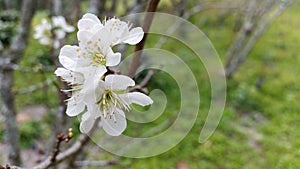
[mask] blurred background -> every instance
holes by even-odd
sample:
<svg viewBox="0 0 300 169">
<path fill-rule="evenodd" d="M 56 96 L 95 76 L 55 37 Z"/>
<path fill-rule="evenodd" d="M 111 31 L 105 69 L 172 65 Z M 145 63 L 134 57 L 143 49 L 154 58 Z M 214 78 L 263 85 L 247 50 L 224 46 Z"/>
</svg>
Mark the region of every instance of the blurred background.
<svg viewBox="0 0 300 169">
<path fill-rule="evenodd" d="M 222 118 L 216 131 L 205 143 L 199 144 L 198 139 L 210 106 L 211 92 L 209 78 L 201 60 L 185 46 L 173 40 L 167 40 L 159 47 L 177 54 L 189 67 L 193 72 L 199 86 L 199 92 L 201 99 L 198 117 L 194 126 L 185 138 L 176 146 L 167 152 L 154 157 L 142 159 L 135 159 L 119 157 L 102 150 L 92 143 L 85 146 L 83 151 L 76 157 L 78 161 L 88 161 L 111 160 L 116 161 L 116 165 L 109 165 L 102 168 L 128 168 L 132 169 L 151 168 L 204 169 L 263 168 L 300 168 L 300 118 L 298 114 L 300 110 L 299 75 L 300 69 L 297 65 L 300 61 L 299 51 L 300 37 L 299 29 L 300 25 L 300 1 L 293 0 L 161 0 L 158 5 L 157 11 L 175 15 L 187 20 L 204 32 L 214 46 L 224 64 L 227 80 L 227 102 Z M 74 26 L 77 30 L 77 21 L 87 12 L 95 13 L 101 20 L 107 17 L 120 17 L 146 11 L 147 0 L 69 0 L 46 0 L 42 1 L 26 0 L 0 0 L 0 84 L 1 88 L 0 141 L 0 165 L 7 163 L 29 167 L 36 165 L 51 153 L 56 134 L 69 128 L 73 127 L 74 137 L 73 142 L 81 135 L 78 130 L 79 122 L 77 118 L 70 118 L 65 115 L 63 103 L 67 97 L 59 92 L 62 84 L 58 80 L 53 73 L 58 65 L 57 58 L 61 46 L 65 44 L 77 44 L 76 31 L 67 33 L 63 38 L 59 39 L 59 47 L 54 47 L 51 42 L 47 44 L 42 44 L 34 37 L 35 27 L 41 23 L 43 18 L 50 22 L 52 16 L 64 16 L 68 24 Z M 168 99 L 167 106 L 163 114 L 153 122 L 141 125 L 129 122 L 125 134 L 132 136 L 136 136 L 149 131 L 155 126 L 164 123 L 163 130 L 168 128 L 176 118 L 177 111 L 180 107 L 180 96 L 179 89 L 175 81 L 167 73 L 157 71 L 146 86 L 149 91 L 159 88 L 164 92 Z M 155 47 L 160 40 L 160 36 L 150 34 L 145 44 L 147 48 Z M 61 166 L 61 168 L 100 168 L 95 166 L 76 163 L 71 166 Z M 134 51 L 134 47 L 119 47 L 125 57 Z M 135 78 L 139 83 L 148 72 L 144 71 Z"/>
</svg>

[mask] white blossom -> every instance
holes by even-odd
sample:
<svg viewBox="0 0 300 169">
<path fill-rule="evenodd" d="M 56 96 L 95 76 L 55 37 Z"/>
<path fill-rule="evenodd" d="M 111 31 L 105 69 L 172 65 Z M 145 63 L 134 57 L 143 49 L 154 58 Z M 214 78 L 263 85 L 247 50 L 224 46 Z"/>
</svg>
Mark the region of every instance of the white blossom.
<svg viewBox="0 0 300 169">
<path fill-rule="evenodd" d="M 95 102 L 92 104 L 88 104 L 87 107 L 88 108 L 87 112 L 83 115 L 80 127 L 81 132 L 85 133 L 89 132 L 97 118 L 100 117 L 103 129 L 108 134 L 113 136 L 117 136 L 121 134 L 125 129 L 127 124 L 125 115 L 124 110 L 128 111 L 131 109 L 130 106 L 133 103 L 143 106 L 149 105 L 153 103 L 152 99 L 146 95 L 142 93 L 138 92 L 128 92 L 126 91 L 129 86 L 134 86 L 135 82 L 130 78 L 126 76 L 122 75 L 107 75 L 104 81 L 99 81 L 99 84 L 95 91 L 95 96 L 92 100 Z"/>
<path fill-rule="evenodd" d="M 52 21 L 51 23 L 45 19 L 42 19 L 41 24 L 35 26 L 34 31 L 35 29 L 34 38 L 39 40 L 39 43 L 45 45 L 53 45 L 54 48 L 58 48 L 60 46 L 60 42 L 59 41 L 64 38 L 65 38 L 66 34 L 66 33 L 70 33 L 74 31 L 76 29 L 72 26 L 67 24 L 67 23 L 64 17 L 62 16 L 53 16 L 51 20 Z"/>
<path fill-rule="evenodd" d="M 119 64 L 121 60 L 121 53 L 114 53 L 109 44 L 111 40 L 107 31 L 103 28 L 104 29 L 99 29 L 91 35 L 91 32 L 83 30 L 78 31 L 77 35 L 79 44 L 79 46 L 71 46 L 67 45 L 62 48 L 59 57 L 60 63 L 66 68 L 73 71 L 80 72 L 84 75 L 86 80 L 85 84 L 90 85 L 89 89 L 84 88 L 88 90 L 93 88 L 92 87 L 96 85 L 101 78 L 107 71 L 106 66 L 115 66 Z"/>
<path fill-rule="evenodd" d="M 131 25 L 125 22 L 115 18 L 113 18 L 106 21 L 105 20 L 104 26 L 109 30 L 111 38 L 112 38 L 112 46 L 122 43 L 126 43 L 132 45 L 134 45 L 138 43 L 142 40 L 144 33 L 142 28 L 140 27 L 138 27 L 131 29 Z"/>
<path fill-rule="evenodd" d="M 68 24 L 67 23 L 64 17 L 62 16 L 53 16 L 52 19 L 52 25 L 55 35 L 57 39 L 63 39 L 66 35 L 66 33 L 70 33 L 74 31 L 75 29 L 74 27 Z"/>
<path fill-rule="evenodd" d="M 34 35 L 34 38 L 39 40 L 39 44 L 40 43 L 44 45 L 50 45 L 52 41 L 51 40 L 51 31 L 52 27 L 50 23 L 45 19 L 42 19 L 41 24 L 40 24 L 36 26 L 35 25 L 34 32 L 35 30 L 33 37 Z"/>
<path fill-rule="evenodd" d="M 106 20 L 102 23 L 101 22 L 94 14 L 86 13 L 78 23 L 78 29 L 87 31 L 92 32 L 100 28 L 106 28 L 109 33 L 110 39 L 111 37 L 111 41 L 110 46 L 114 46 L 121 43 L 126 43 L 132 45 L 134 45 L 138 43 L 142 40 L 144 33 L 142 28 L 138 27 L 131 29 L 131 25 L 130 24 L 115 18 L 110 19 Z"/>
<path fill-rule="evenodd" d="M 107 71 L 107 67 L 115 66 L 119 64 L 121 60 L 121 54 L 112 50 L 113 46 L 121 43 L 136 44 L 142 40 L 144 33 L 141 27 L 131 29 L 131 26 L 127 23 L 115 18 L 107 20 L 102 23 L 95 15 L 87 13 L 78 21 L 78 30 L 77 34 L 78 42 L 78 46 L 65 45 L 61 48 L 59 56 L 59 61 L 64 68 L 58 68 L 54 73 L 59 76 L 71 86 L 72 97 L 67 100 L 68 104 L 66 114 L 69 116 L 76 116 L 84 112 L 80 126 L 81 133 L 88 133 L 91 129 L 97 119 L 100 118 L 102 126 L 105 132 L 113 136 L 119 136 L 125 129 L 127 124 L 124 111 L 128 111 L 132 108 L 129 106 L 133 103 L 143 106 L 149 105 L 153 103 L 152 99 L 144 94 L 139 92 L 128 92 L 127 88 L 136 84 L 130 77 L 122 75 L 104 75 Z M 60 38 L 64 33 L 57 30 L 67 32 L 73 29 L 67 25 L 64 18 L 59 17 L 52 20 L 53 24 L 51 28 Z"/>
</svg>

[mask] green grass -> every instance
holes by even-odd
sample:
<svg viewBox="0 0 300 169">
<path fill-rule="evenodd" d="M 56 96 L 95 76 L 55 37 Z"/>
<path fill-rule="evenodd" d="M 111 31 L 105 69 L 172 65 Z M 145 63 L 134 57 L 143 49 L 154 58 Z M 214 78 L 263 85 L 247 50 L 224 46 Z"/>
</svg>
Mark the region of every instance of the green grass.
<svg viewBox="0 0 300 169">
<path fill-rule="evenodd" d="M 228 81 L 228 93 L 226 109 L 217 130 L 208 141 L 203 144 L 198 143 L 199 133 L 206 117 L 210 102 L 210 87 L 209 80 L 202 63 L 189 51 L 183 46 L 178 46 L 178 42 L 171 41 L 165 44 L 163 48 L 187 57 L 182 57 L 192 70 L 200 85 L 201 107 L 195 125 L 186 137 L 176 146 L 169 151 L 154 157 L 143 159 L 120 158 L 122 162 L 131 164 L 125 168 L 131 169 L 150 168 L 175 168 L 178 161 L 183 161 L 188 164 L 190 169 L 206 168 L 219 169 L 236 169 L 245 168 L 249 169 L 264 168 L 270 168 L 287 169 L 300 168 L 300 132 L 299 117 L 300 106 L 298 102 L 300 98 L 300 85 L 298 85 L 300 68 L 300 58 L 298 53 L 300 41 L 299 22 L 300 15 L 299 10 L 300 2 L 296 1 L 294 5 L 288 8 L 265 33 L 252 50 L 245 63 L 240 68 L 234 79 Z M 208 10 L 192 17 L 190 21 L 199 26 L 202 31 L 206 33 L 215 46 L 223 61 L 225 60 L 224 56 L 234 38 L 233 26 L 235 15 L 231 15 L 223 20 L 218 19 L 215 14 L 219 11 L 213 10 Z M 155 121 L 146 125 L 142 128 L 137 124 L 129 123 L 126 134 L 133 135 L 145 132 L 167 119 L 174 118 L 178 109 L 178 89 L 172 78 L 161 72 L 155 75 L 149 84 L 149 89 L 161 88 L 168 97 L 168 104 L 166 112 Z M 48 92 L 38 91 L 25 95 L 17 96 L 17 109 L 32 104 L 47 104 L 54 109 L 57 104 L 55 86 L 50 86 Z M 15 89 L 25 88 L 40 82 L 45 78 L 54 77 L 52 72 L 45 73 L 45 75 L 19 72 L 17 70 Z M 48 49 L 43 47 L 31 38 L 25 56 L 21 61 L 21 65 L 34 67 L 39 59 L 38 52 L 47 53 Z M 154 45 L 158 37 L 150 36 L 146 46 Z M 262 86 L 258 89 L 255 85 L 259 77 L 264 79 Z M 46 14 L 39 13 L 32 24 L 36 25 L 39 19 Z M 114 155 L 107 154 L 108 158 Z M 168 4 L 167 0 L 163 5 Z M 111 167 L 116 169 L 121 167 Z"/>
<path fill-rule="evenodd" d="M 228 94 L 227 107 L 217 130 L 211 138 L 204 144 L 198 144 L 198 138 L 200 129 L 203 124 L 203 115 L 207 110 L 208 100 L 204 98 L 209 96 L 208 88 L 206 82 L 208 77 L 202 76 L 197 76 L 198 83 L 204 84 L 204 87 L 200 87 L 200 91 L 204 107 L 200 108 L 199 117 L 193 129 L 183 141 L 171 150 L 161 155 L 152 158 L 131 160 L 132 164 L 129 168 L 133 169 L 144 168 L 175 168 L 178 161 L 183 161 L 188 164 L 191 169 L 205 168 L 299 168 L 300 163 L 296 160 L 299 158 L 299 132 L 300 128 L 299 123 L 300 118 L 299 114 L 300 107 L 298 103 L 299 97 L 298 73 L 300 72 L 298 50 L 299 52 L 300 35 L 298 30 L 299 24 L 298 20 L 300 14 L 297 10 L 300 6 L 300 2 L 296 2 L 293 6 L 289 7 L 275 22 L 266 32 L 258 42 L 248 57 L 247 61 L 239 70 L 233 80 L 228 81 Z M 190 20 L 202 25 L 201 29 L 207 34 L 215 46 L 221 57 L 225 55 L 232 40 L 234 39 L 232 30 L 234 18 L 231 16 L 222 22 L 221 21 L 210 17 L 217 11 L 207 11 L 209 12 L 199 14 L 197 18 L 204 18 L 203 23 L 195 17 Z M 260 90 L 255 87 L 256 82 L 262 76 L 265 80 Z M 188 63 L 194 71 L 198 71 L 203 74 L 203 69 L 196 68 L 199 64 Z M 171 48 L 172 52 L 175 50 Z"/>
</svg>

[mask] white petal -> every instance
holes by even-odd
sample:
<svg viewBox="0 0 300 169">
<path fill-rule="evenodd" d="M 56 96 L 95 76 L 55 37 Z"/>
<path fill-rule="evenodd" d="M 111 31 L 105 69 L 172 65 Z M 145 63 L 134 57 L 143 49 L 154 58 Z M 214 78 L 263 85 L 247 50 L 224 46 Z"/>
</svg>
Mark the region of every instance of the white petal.
<svg viewBox="0 0 300 169">
<path fill-rule="evenodd" d="M 101 80 L 102 77 L 107 71 L 106 67 L 104 66 L 98 65 L 100 66 L 96 66 L 98 67 L 96 68 L 94 76 L 95 80 L 99 81 L 97 80 Z"/>
<path fill-rule="evenodd" d="M 95 24 L 96 25 L 98 23 L 90 19 L 82 19 L 78 21 L 78 30 L 88 30 L 93 28 Z"/>
<path fill-rule="evenodd" d="M 103 81 L 99 81 L 97 86 L 93 86 L 89 85 L 92 83 L 86 83 L 83 85 L 83 89 L 80 91 L 85 94 L 84 96 L 84 100 L 85 104 L 90 105 L 94 105 L 98 100 L 99 102 L 99 100 L 102 95 L 104 91 L 103 85 L 100 83 L 104 83 Z"/>
<path fill-rule="evenodd" d="M 89 40 L 90 42 L 91 40 L 90 46 L 93 47 L 94 47 L 95 43 L 97 43 L 97 46 L 103 50 L 105 53 L 105 49 L 106 50 L 110 47 L 111 41 L 111 37 L 110 39 L 109 33 L 107 29 L 103 27 L 102 29 L 98 29 L 92 36 Z"/>
<path fill-rule="evenodd" d="M 54 73 L 55 73 L 56 76 L 60 76 L 61 77 L 68 82 L 72 81 L 72 79 L 70 77 L 71 71 L 63 68 L 57 68 Z"/>
<path fill-rule="evenodd" d="M 49 45 L 51 41 L 48 37 L 44 36 L 40 38 L 39 41 L 41 44 L 45 45 Z"/>
<path fill-rule="evenodd" d="M 137 28 L 132 29 L 127 36 L 122 38 L 122 41 L 125 43 L 127 43 L 131 45 L 134 45 L 140 42 L 142 39 L 144 35 L 143 29 L 141 27 L 137 27 Z"/>
<path fill-rule="evenodd" d="M 92 128 L 96 120 L 89 112 L 85 112 L 87 113 L 83 114 L 81 123 L 80 124 L 80 131 L 83 133 L 88 133 Z"/>
<path fill-rule="evenodd" d="M 96 15 L 90 13 L 86 13 L 88 14 L 83 15 L 82 19 L 90 19 L 99 24 L 101 24 L 101 22 Z"/>
<path fill-rule="evenodd" d="M 93 29 L 88 30 L 93 33 L 97 31 L 98 31 L 103 28 L 103 25 L 101 24 L 96 24 L 91 28 Z"/>
<path fill-rule="evenodd" d="M 52 22 L 54 26 L 55 27 L 59 27 L 64 24 L 66 23 L 66 21 L 64 17 L 62 16 L 53 16 L 52 18 Z"/>
<path fill-rule="evenodd" d="M 101 80 L 101 78 L 107 70 L 106 71 L 106 67 L 102 66 L 97 66 L 99 67 L 90 67 L 85 69 L 84 72 L 85 79 L 81 92 L 86 94 L 85 102 L 89 102 L 93 103 L 97 101 L 97 99 L 101 93 L 101 90 L 98 90 L 99 84 Z"/>
<path fill-rule="evenodd" d="M 80 54 L 79 49 L 81 49 L 77 46 L 74 46 L 66 45 L 62 47 L 59 56 L 59 60 L 62 65 L 66 68 L 70 70 L 74 71 L 78 65 L 78 63 L 81 64 L 79 63 L 81 62 L 77 62 L 78 58 L 78 57 Z"/>
<path fill-rule="evenodd" d="M 33 36 L 34 39 L 38 39 L 42 37 L 42 36 L 39 32 L 35 32 L 35 34 Z"/>
<path fill-rule="evenodd" d="M 118 136 L 122 134 L 122 133 L 126 128 L 127 124 L 124 112 L 121 110 L 116 108 L 114 113 L 115 119 L 115 121 L 113 117 L 111 119 L 108 115 L 106 119 L 105 119 L 102 117 L 101 119 L 104 131 L 108 134 L 112 136 Z"/>
<path fill-rule="evenodd" d="M 66 45 L 62 47 L 60 51 L 59 57 L 61 56 L 65 56 L 71 58 L 72 60 L 76 60 L 78 57 L 79 54 L 80 56 L 80 48 L 77 46 Z"/>
<path fill-rule="evenodd" d="M 142 93 L 138 92 L 130 92 L 132 93 L 120 94 L 119 97 L 129 105 L 133 103 L 143 106 L 149 105 L 153 103 L 153 100 L 148 96 Z"/>
<path fill-rule="evenodd" d="M 72 117 L 75 116 L 76 116 L 83 112 L 85 108 L 85 105 L 83 101 L 83 95 L 78 92 L 74 92 L 73 95 L 68 101 L 66 113 L 67 115 Z"/>
<path fill-rule="evenodd" d="M 63 39 L 66 35 L 65 31 L 61 29 L 59 29 L 55 31 L 56 39 Z"/>
<path fill-rule="evenodd" d="M 127 35 L 129 32 L 128 23 L 124 22 L 125 21 L 121 21 L 118 19 L 113 18 L 111 19 L 106 21 L 105 23 L 105 27 L 109 30 L 112 41 L 112 43 L 111 43 L 113 46 L 117 44 L 121 43 L 121 39 L 123 35 Z"/>
<path fill-rule="evenodd" d="M 109 75 L 105 77 L 105 81 L 106 87 L 107 88 L 111 90 L 124 90 L 128 88 L 130 86 L 134 86 L 135 84 L 134 79 L 133 81 L 130 77 L 123 75 Z"/>
<path fill-rule="evenodd" d="M 115 66 L 119 64 L 121 60 L 121 53 L 112 53 L 114 52 L 110 49 L 111 50 L 107 56 L 106 61 L 106 65 L 109 66 Z"/>
<path fill-rule="evenodd" d="M 53 72 L 57 75 L 55 76 L 60 76 L 65 81 L 72 84 L 83 84 L 84 80 L 84 78 L 82 74 L 80 73 L 75 72 L 62 68 L 57 68 L 55 72 Z"/>
<path fill-rule="evenodd" d="M 89 40 L 93 35 L 91 32 L 85 30 L 81 30 L 77 32 L 77 37 L 79 44 L 81 48 L 84 48 Z"/>
<path fill-rule="evenodd" d="M 74 31 L 76 29 L 74 27 L 69 25 L 66 25 L 63 27 L 64 31 L 65 31 L 69 33 Z"/>
<path fill-rule="evenodd" d="M 75 71 L 77 66 L 77 63 L 75 61 L 70 58 L 66 56 L 60 56 L 59 59 L 60 63 L 66 68 L 70 70 Z"/>
<path fill-rule="evenodd" d="M 94 66 L 88 67 L 82 71 L 84 74 L 86 80 L 90 80 L 90 82 L 95 81 L 97 84 L 100 79 L 101 81 L 102 76 L 107 72 L 107 70 L 105 66 L 99 65 L 98 67 Z"/>
<path fill-rule="evenodd" d="M 55 39 L 54 38 L 53 45 L 53 46 L 55 49 L 59 48 L 60 44 L 59 40 Z"/>
</svg>

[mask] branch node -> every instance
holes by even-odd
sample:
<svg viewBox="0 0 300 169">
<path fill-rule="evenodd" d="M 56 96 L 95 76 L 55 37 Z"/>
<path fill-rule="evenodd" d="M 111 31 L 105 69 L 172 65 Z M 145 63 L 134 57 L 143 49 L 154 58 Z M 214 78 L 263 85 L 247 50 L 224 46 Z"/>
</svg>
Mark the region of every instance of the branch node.
<svg viewBox="0 0 300 169">
<path fill-rule="evenodd" d="M 53 150 L 53 152 L 51 156 L 50 160 L 53 164 L 56 160 L 56 157 L 60 151 L 60 143 L 63 141 L 67 143 L 68 143 L 73 136 L 72 128 L 69 128 L 68 130 L 68 134 L 66 136 L 62 133 L 61 133 L 57 135 L 56 144 Z"/>
</svg>

